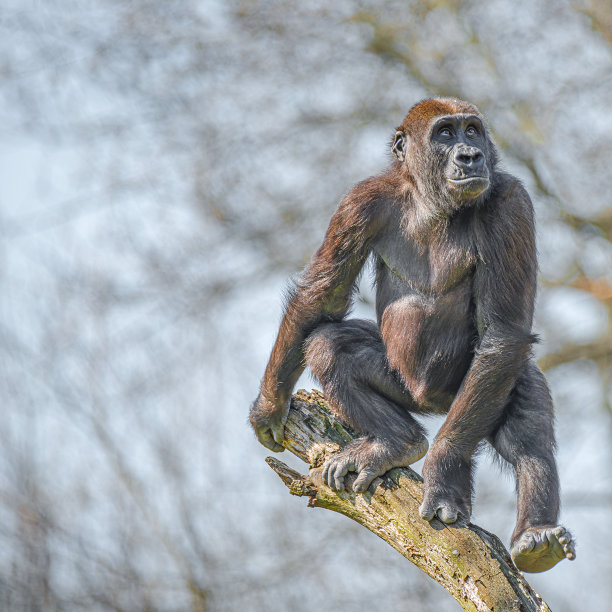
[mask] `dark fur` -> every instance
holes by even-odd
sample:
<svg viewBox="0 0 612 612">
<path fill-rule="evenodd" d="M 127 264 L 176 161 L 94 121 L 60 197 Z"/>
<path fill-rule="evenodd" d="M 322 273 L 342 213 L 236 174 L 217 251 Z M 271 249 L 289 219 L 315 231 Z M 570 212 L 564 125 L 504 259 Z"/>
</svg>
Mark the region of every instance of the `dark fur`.
<svg viewBox="0 0 612 612">
<path fill-rule="evenodd" d="M 399 128 L 391 146 L 397 158 L 385 173 L 359 183 L 341 202 L 324 239 L 289 301 L 250 420 L 262 442 L 274 450 L 281 450 L 282 429 L 292 389 L 305 364 L 312 368 L 337 413 L 365 436 L 342 451 L 325 467 L 329 485 L 342 489 L 347 471 L 359 472 L 355 490 L 363 490 L 375 476 L 392 466 L 409 464 L 427 449 L 422 429 L 410 413 L 448 413 L 424 463 L 425 497 L 420 513 L 428 520 L 436 514 L 446 522 L 470 517 L 472 488 L 471 463 L 476 447 L 486 439 L 517 471 L 518 517 L 513 542 L 529 527 L 556 524 L 559 502 L 558 481 L 554 457 L 553 409 L 546 382 L 530 355 L 537 266 L 532 203 L 519 180 L 497 168 L 497 153 L 481 116 L 475 106 L 455 100 L 435 99 L 415 105 Z M 370 253 L 375 258 L 377 323 L 345 319 L 356 279 Z M 448 178 L 467 176 L 486 175 L 486 189 L 468 196 Z M 445 144 L 446 133 L 432 130 L 445 116 L 457 122 L 457 139 Z M 475 117 L 474 131 L 465 117 Z"/>
</svg>

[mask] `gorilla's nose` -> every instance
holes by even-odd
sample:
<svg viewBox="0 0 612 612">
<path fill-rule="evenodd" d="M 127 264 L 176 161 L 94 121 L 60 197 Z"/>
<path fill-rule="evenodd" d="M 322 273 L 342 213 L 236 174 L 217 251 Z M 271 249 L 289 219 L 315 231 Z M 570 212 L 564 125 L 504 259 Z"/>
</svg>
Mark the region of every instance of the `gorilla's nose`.
<svg viewBox="0 0 612 612">
<path fill-rule="evenodd" d="M 456 150 L 453 158 L 456 165 L 463 170 L 469 171 L 471 173 L 475 173 L 483 168 L 485 159 L 483 154 L 477 147 L 463 147 Z"/>
</svg>

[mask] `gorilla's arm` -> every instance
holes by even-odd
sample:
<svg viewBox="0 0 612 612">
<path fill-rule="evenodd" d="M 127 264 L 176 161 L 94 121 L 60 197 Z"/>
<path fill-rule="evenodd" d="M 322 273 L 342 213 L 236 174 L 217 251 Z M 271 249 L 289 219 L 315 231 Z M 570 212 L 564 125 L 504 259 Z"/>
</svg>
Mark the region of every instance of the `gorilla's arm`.
<svg viewBox="0 0 612 612">
<path fill-rule="evenodd" d="M 263 379 L 259 396 L 251 407 L 250 420 L 262 445 L 276 451 L 282 451 L 283 430 L 292 390 L 303 369 L 303 343 L 310 332 L 323 320 L 341 320 L 348 312 L 355 281 L 368 256 L 370 243 L 384 222 L 386 208 L 384 179 L 375 177 L 358 184 L 345 198 L 332 218 L 323 243 L 313 257 L 290 297 Z"/>
<path fill-rule="evenodd" d="M 537 268 L 532 204 L 526 191 L 514 178 L 502 195 L 478 213 L 477 234 L 479 260 L 474 280 L 474 293 L 479 341 L 473 360 L 433 447 L 432 459 L 436 457 L 435 446 L 449 446 L 466 459 L 470 457 L 477 444 L 490 433 L 498 423 L 509 394 L 528 356 L 530 347 L 535 339 L 531 332 L 536 286 Z"/>
<path fill-rule="evenodd" d="M 425 495 L 419 514 L 429 521 L 437 514 L 445 523 L 454 522 L 461 513 L 468 521 L 471 513 L 472 477 L 472 455 L 480 441 L 491 435 L 503 420 L 504 407 L 529 354 L 530 346 L 535 339 L 531 332 L 536 283 L 536 260 L 533 215 L 533 209 L 528 195 L 515 178 L 507 181 L 501 197 L 494 197 L 478 212 L 477 231 L 478 262 L 473 282 L 473 295 L 479 340 L 470 367 L 452 404 L 446 419 L 428 453 L 423 468 Z"/>
</svg>

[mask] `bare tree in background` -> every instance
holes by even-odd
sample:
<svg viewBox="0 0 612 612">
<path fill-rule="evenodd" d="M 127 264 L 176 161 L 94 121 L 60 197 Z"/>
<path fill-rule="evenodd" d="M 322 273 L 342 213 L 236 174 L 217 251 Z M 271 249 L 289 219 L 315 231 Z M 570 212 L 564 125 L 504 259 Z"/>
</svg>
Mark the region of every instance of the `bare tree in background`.
<svg viewBox="0 0 612 612">
<path fill-rule="evenodd" d="M 0 383 L 4 417 L 0 426 L 0 608 L 8 610 L 226 610 L 311 609 L 323 605 L 361 611 L 373 595 L 384 609 L 456 610 L 444 591 L 367 533 L 288 498 L 280 485 L 277 498 L 268 495 L 274 481 L 246 424 L 247 406 L 255 394 L 280 313 L 282 285 L 310 258 L 340 197 L 357 181 L 385 167 L 388 141 L 411 104 L 428 95 L 452 95 L 475 102 L 489 119 L 507 166 L 527 183 L 538 213 L 541 278 L 537 329 L 543 338 L 538 353 L 554 392 L 558 417 L 559 457 L 566 521 L 579 537 L 579 560 L 530 580 L 555 610 L 602 609 L 611 598 L 609 545 L 612 502 L 611 405 L 612 212 L 610 166 L 612 131 L 608 108 L 612 87 L 612 12 L 606 2 L 376 2 L 194 1 L 188 2 L 50 0 L 45 3 L 5 0 L 0 11 L 0 94 L 2 177 L 0 220 Z M 507 540 L 513 521 L 512 486 L 481 469 L 474 520 Z M 357 310 L 370 313 L 369 279 L 364 279 Z M 252 471 L 246 483 L 238 466 Z"/>
</svg>

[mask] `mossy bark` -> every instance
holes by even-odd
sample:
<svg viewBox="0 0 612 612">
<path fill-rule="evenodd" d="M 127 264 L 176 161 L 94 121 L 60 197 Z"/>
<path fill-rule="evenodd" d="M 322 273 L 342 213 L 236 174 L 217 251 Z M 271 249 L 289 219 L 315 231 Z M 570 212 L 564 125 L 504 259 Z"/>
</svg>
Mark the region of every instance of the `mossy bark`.
<svg viewBox="0 0 612 612">
<path fill-rule="evenodd" d="M 336 493 L 322 482 L 321 469 L 326 457 L 359 436 L 351 428 L 337 420 L 330 411 L 322 394 L 316 391 L 308 392 L 300 390 L 293 397 L 285 431 L 285 447 L 310 465 L 309 475 L 305 476 L 290 468 L 276 458 L 268 457 L 267 462 L 281 478 L 292 494 L 309 498 L 308 506 L 326 508 L 348 516 L 382 538 L 405 557 L 442 585 L 465 610 L 483 612 L 493 611 L 550 612 L 548 606 L 530 586 L 514 566 L 507 550 L 496 536 L 472 524 L 448 526 L 435 519 L 428 523 L 419 516 L 418 508 L 422 500 L 422 478 L 410 468 L 398 468 L 375 480 L 367 491 L 361 495 L 346 491 Z"/>
</svg>

